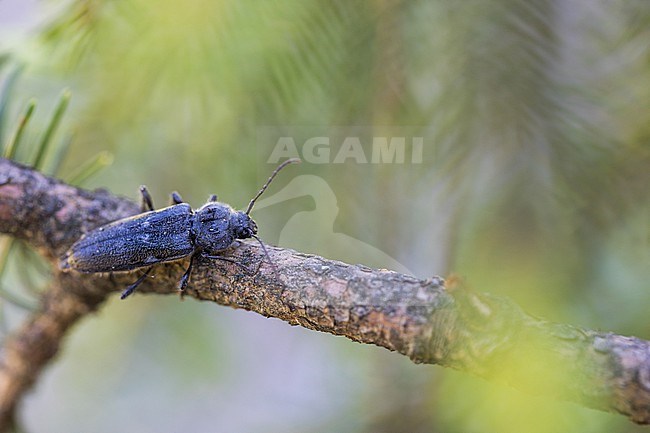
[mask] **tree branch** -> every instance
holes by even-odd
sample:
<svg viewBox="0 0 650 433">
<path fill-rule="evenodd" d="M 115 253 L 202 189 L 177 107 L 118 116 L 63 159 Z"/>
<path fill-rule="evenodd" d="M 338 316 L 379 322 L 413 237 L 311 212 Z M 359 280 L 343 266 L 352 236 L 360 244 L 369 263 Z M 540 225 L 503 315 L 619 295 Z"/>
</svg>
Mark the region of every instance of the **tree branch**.
<svg viewBox="0 0 650 433">
<path fill-rule="evenodd" d="M 523 391 L 573 401 L 592 408 L 623 413 L 636 423 L 650 424 L 650 344 L 644 340 L 546 322 L 529 316 L 509 299 L 470 291 L 458 283 L 435 278 L 423 280 L 389 271 L 372 269 L 269 246 L 268 252 L 278 271 L 269 265 L 259 247 L 252 243 L 243 242 L 228 253 L 249 268 L 261 267 L 257 274 L 247 274 L 231 263 L 206 259 L 197 259 L 186 294 L 197 299 L 252 311 L 311 329 L 343 336 L 358 342 L 378 345 L 405 355 L 415 362 L 442 365 L 508 384 Z M 117 198 L 102 190 L 89 192 L 68 185 L 10 161 L 0 159 L 0 231 L 28 241 L 53 263 L 54 273 L 51 288 L 44 294 L 41 307 L 26 324 L 5 341 L 0 369 L 0 428 L 8 425 L 20 398 L 56 353 L 66 332 L 77 320 L 96 309 L 113 292 L 120 291 L 135 279 L 133 273 L 93 274 L 61 273 L 56 266 L 58 259 L 81 234 L 110 221 L 138 213 L 138 206 L 129 200 Z M 150 278 L 139 287 L 138 292 L 173 294 L 187 262 L 156 265 Z"/>
</svg>

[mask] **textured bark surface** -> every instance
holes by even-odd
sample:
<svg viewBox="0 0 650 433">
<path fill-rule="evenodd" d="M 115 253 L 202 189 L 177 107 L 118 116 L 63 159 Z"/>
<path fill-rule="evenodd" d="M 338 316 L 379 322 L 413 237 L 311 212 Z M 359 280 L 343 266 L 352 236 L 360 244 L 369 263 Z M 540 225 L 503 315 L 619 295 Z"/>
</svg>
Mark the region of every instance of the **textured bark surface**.
<svg viewBox="0 0 650 433">
<path fill-rule="evenodd" d="M 546 322 L 529 316 L 508 299 L 470 291 L 459 283 L 435 277 L 423 280 L 389 271 L 347 264 L 289 250 L 269 247 L 269 254 L 277 269 L 276 274 L 256 244 L 243 242 L 227 253 L 249 268 L 261 267 L 257 274 L 247 273 L 232 263 L 202 258 L 196 261 L 186 294 L 197 299 L 248 310 L 311 329 L 343 336 L 362 343 L 378 345 L 405 355 L 415 362 L 442 365 L 508 384 L 523 391 L 573 401 L 592 408 L 622 413 L 637 423 L 650 423 L 650 344 L 644 340 Z M 22 395 L 37 378 L 41 370 L 57 352 L 68 329 L 79 319 L 96 309 L 111 293 L 120 291 L 135 279 L 133 274 L 123 273 L 86 275 L 60 272 L 56 266 L 58 259 L 81 234 L 107 222 L 137 213 L 139 207 L 129 200 L 117 198 L 104 191 L 89 192 L 69 186 L 14 163 L 0 159 L 0 231 L 28 241 L 52 262 L 54 271 L 51 288 L 44 294 L 40 308 L 26 324 L 4 342 L 0 370 L 0 427 L 6 428 Z M 154 278 L 147 279 L 137 291 L 145 293 L 175 294 L 177 284 L 187 265 L 187 260 L 153 267 Z"/>
</svg>

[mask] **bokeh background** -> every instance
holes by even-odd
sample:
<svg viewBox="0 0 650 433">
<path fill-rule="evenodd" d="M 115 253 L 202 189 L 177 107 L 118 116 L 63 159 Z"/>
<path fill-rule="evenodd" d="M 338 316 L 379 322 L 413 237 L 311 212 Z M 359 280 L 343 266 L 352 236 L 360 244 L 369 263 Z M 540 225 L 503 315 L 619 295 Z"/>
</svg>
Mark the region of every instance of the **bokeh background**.
<svg viewBox="0 0 650 433">
<path fill-rule="evenodd" d="M 54 141 L 70 147 L 58 173 L 63 177 L 98 155 L 112 155 L 113 163 L 84 182 L 87 188 L 102 187 L 137 200 L 137 186 L 147 184 L 160 207 L 173 189 L 197 207 L 212 193 L 242 209 L 274 166 L 268 157 L 278 136 L 294 137 L 299 146 L 309 136 L 330 136 L 334 154 L 346 135 L 372 136 L 423 137 L 422 162 L 363 164 L 352 158 L 341 164 L 304 164 L 287 168 L 267 195 L 275 198 L 298 175 L 315 182 L 259 209 L 254 214 L 265 241 L 354 263 L 394 267 L 396 262 L 422 278 L 455 272 L 477 290 L 510 296 L 528 312 L 548 319 L 650 339 L 650 268 L 650 3 L 646 0 L 524 0 L 228 1 L 110 0 L 34 1 L 0 0 L 0 80 L 7 103 L 1 107 L 0 139 L 7 141 L 32 97 L 38 101 L 17 160 L 29 160 L 29 142 L 38 142 L 64 88 L 73 96 Z M 402 356 L 228 308 L 172 297 L 134 296 L 125 303 L 115 299 L 73 330 L 62 353 L 30 394 L 19 415 L 29 432 L 176 432 L 180 431 L 293 432 L 633 432 L 642 430 L 621 417 L 527 395 L 460 373 L 431 366 L 416 366 Z M 25 261 L 12 257 L 3 276 L 3 292 L 28 300 L 20 276 L 31 272 Z M 4 296 L 3 317 L 9 328 L 27 313 Z"/>
</svg>

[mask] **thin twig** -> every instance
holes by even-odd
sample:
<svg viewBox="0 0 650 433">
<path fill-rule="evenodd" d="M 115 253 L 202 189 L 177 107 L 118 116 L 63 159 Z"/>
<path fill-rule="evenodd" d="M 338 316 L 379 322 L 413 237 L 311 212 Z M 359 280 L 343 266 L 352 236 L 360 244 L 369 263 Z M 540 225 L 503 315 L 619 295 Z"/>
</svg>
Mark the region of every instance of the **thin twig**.
<svg viewBox="0 0 650 433">
<path fill-rule="evenodd" d="M 254 243 L 243 242 L 227 254 L 249 268 L 261 263 L 260 271 L 252 276 L 231 263 L 201 258 L 196 260 L 185 294 L 197 299 L 252 311 L 311 329 L 344 336 L 358 342 L 380 346 L 407 356 L 415 362 L 442 365 L 508 384 L 523 391 L 573 401 L 592 408 L 622 413 L 637 423 L 650 423 L 650 343 L 640 339 L 547 322 L 529 316 L 509 299 L 471 291 L 458 284 L 435 278 L 423 280 L 393 272 L 351 265 L 289 250 L 269 247 L 268 254 L 277 267 L 277 272 L 267 263 L 263 250 Z M 12 162 L 0 159 L 0 232 L 26 240 L 55 265 L 68 247 L 83 233 L 106 222 L 138 213 L 138 204 L 117 198 L 102 190 L 90 192 L 70 186 Z M 18 401 L 57 351 L 66 332 L 75 322 L 100 305 L 111 293 L 123 290 L 134 279 L 132 274 L 88 275 L 61 273 L 56 266 L 51 286 L 43 295 L 43 305 L 21 329 L 6 341 L 0 371 L 0 428 L 10 421 Z M 187 264 L 173 263 L 154 266 L 155 280 L 149 279 L 138 288 L 141 293 L 176 294 L 176 286 Z"/>
</svg>

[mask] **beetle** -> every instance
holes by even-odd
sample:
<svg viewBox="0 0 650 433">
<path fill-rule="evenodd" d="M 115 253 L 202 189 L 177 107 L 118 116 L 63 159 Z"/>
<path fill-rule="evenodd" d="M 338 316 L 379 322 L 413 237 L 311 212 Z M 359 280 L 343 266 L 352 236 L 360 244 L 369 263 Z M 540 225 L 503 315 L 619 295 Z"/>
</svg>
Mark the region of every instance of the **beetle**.
<svg viewBox="0 0 650 433">
<path fill-rule="evenodd" d="M 128 297 L 147 277 L 154 264 L 175 261 L 190 256 L 190 262 L 179 283 L 179 291 L 182 295 L 188 282 L 195 258 L 199 256 L 227 261 L 246 268 L 232 259 L 218 255 L 239 239 L 255 238 L 260 244 L 265 254 L 269 257 L 264 245 L 257 235 L 257 226 L 249 215 L 256 201 L 264 192 L 278 173 L 289 164 L 301 162 L 297 157 L 284 162 L 277 167 L 244 211 L 236 211 L 230 205 L 217 201 L 217 195 L 211 195 L 207 203 L 194 211 L 189 204 L 183 202 L 179 194 L 175 192 L 171 195 L 172 205 L 155 211 L 150 194 L 145 186 L 140 187 L 143 213 L 101 226 L 85 234 L 72 245 L 60 262 L 60 268 L 65 271 L 70 269 L 85 273 L 94 273 L 132 270 L 146 267 L 144 274 L 122 292 L 121 299 Z"/>
</svg>

